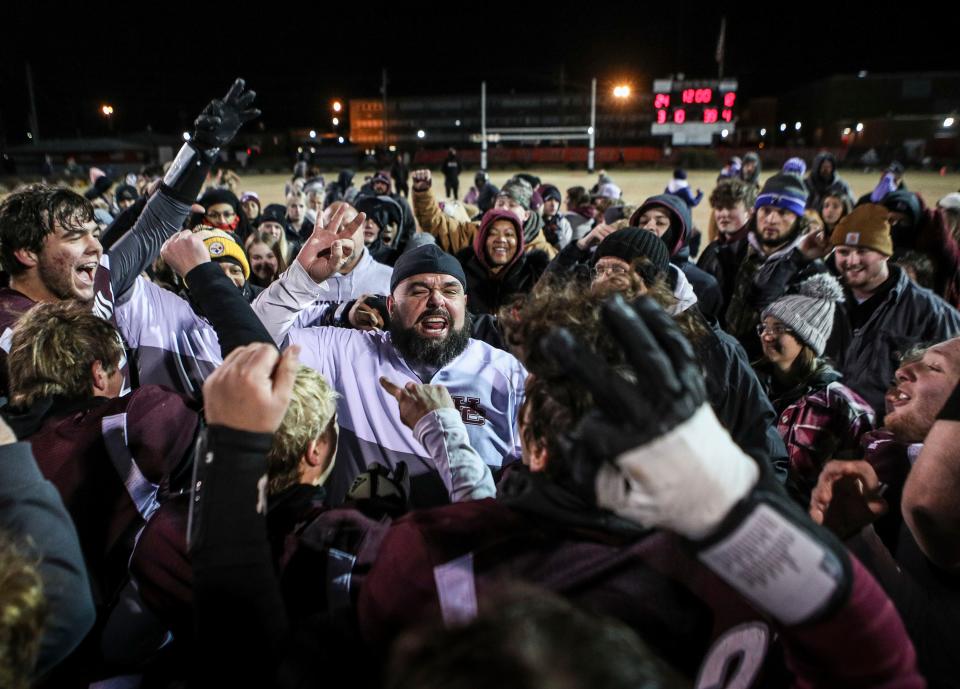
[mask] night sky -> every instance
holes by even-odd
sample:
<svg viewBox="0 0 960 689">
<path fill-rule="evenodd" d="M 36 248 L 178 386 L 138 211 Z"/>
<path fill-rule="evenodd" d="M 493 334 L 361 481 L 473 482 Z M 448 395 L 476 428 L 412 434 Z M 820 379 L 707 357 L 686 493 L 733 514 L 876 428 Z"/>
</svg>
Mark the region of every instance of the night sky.
<svg viewBox="0 0 960 689">
<path fill-rule="evenodd" d="M 742 97 L 777 95 L 805 82 L 839 72 L 960 70 L 955 23 L 933 3 L 837 3 L 825 10 L 824 3 L 700 3 L 672 0 L 661 3 L 450 3 L 264 3 L 261 13 L 230 14 L 209 8 L 198 11 L 159 3 L 91 4 L 64 9 L 61 5 L 20 2 L 8 10 L 0 50 L 0 142 L 26 143 L 28 103 L 24 63 L 29 59 L 34 75 L 41 137 L 109 134 L 96 106 L 107 101 L 116 107 L 115 132 L 183 130 L 210 96 L 222 94 L 234 76 L 243 76 L 257 91 L 267 128 L 306 126 L 326 111 L 331 97 L 377 97 L 382 67 L 389 69 L 389 94 L 474 93 L 483 78 L 494 93 L 558 91 L 562 66 L 569 91 L 587 85 L 594 74 L 607 84 L 623 78 L 648 89 L 652 79 L 683 71 L 688 77 L 716 77 L 715 50 L 721 15 L 727 14 L 726 75 L 739 78 Z"/>
</svg>

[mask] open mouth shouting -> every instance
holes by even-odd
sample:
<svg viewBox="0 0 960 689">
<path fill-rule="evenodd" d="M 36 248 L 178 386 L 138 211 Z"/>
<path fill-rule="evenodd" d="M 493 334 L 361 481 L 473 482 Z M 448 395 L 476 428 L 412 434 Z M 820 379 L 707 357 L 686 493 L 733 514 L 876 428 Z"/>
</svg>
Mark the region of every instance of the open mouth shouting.
<svg viewBox="0 0 960 689">
<path fill-rule="evenodd" d="M 88 287 L 92 288 L 94 283 L 94 279 L 98 266 L 98 261 L 93 260 L 85 262 L 77 265 L 75 269 L 76 281 L 80 287 L 84 288 Z"/>
<path fill-rule="evenodd" d="M 889 413 L 909 403 L 911 396 L 898 387 L 895 387 L 888 390 L 885 396 L 885 401 L 888 414 Z"/>
<path fill-rule="evenodd" d="M 421 315 L 416 324 L 417 332 L 421 335 L 428 338 L 443 338 L 450 332 L 450 317 L 446 312 L 439 310 L 431 310 Z"/>
</svg>

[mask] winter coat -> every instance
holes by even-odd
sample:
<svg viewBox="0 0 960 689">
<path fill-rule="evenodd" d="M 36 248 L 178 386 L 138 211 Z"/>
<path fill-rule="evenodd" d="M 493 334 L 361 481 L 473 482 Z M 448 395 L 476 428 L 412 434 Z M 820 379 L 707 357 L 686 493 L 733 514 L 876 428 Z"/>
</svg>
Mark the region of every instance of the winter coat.
<svg viewBox="0 0 960 689">
<path fill-rule="evenodd" d="M 808 379 L 788 390 L 778 388 L 773 365 L 763 360 L 754 365 L 758 377 L 778 415 L 777 428 L 787 448 L 791 482 L 808 499 L 824 464 L 831 459 L 858 455 L 861 436 L 875 427 L 876 417 L 874 411 L 865 400 L 840 382 L 842 375 L 827 364 L 822 364 Z"/>
<path fill-rule="evenodd" d="M 876 410 L 885 410 L 884 395 L 900 363 L 900 357 L 916 345 L 940 342 L 960 334 L 960 313 L 932 292 L 913 283 L 902 269 L 892 264 L 887 264 L 896 283 L 860 330 L 853 331 L 848 312 L 851 303 L 856 303 L 851 296 L 837 305 L 834 327 L 824 353 L 837 363 L 847 385 L 861 396 Z"/>
<path fill-rule="evenodd" d="M 471 245 L 479 228 L 479 222 L 463 222 L 446 215 L 440 208 L 432 191 L 428 189 L 424 191 L 413 191 L 413 200 L 414 212 L 423 231 L 432 234 L 441 248 L 450 253 L 456 254 Z M 557 250 L 550 245 L 542 231 L 542 221 L 537 213 L 531 213 L 531 217 L 524 227 L 525 251 L 543 250 L 551 259 L 557 254 Z M 536 227 L 532 240 L 527 230 L 532 227 Z"/>
<path fill-rule="evenodd" d="M 544 232 L 550 244 L 555 247 L 558 251 L 563 249 L 572 239 L 573 233 L 573 229 L 569 221 L 564 215 L 558 213 L 552 217 L 543 216 L 544 226 Z"/>
<path fill-rule="evenodd" d="M 714 255 L 703 257 L 699 267 L 713 275 L 719 283 L 723 302 L 720 321 L 722 326 L 739 340 L 752 360 L 760 358 L 761 348 L 755 329 L 760 320 L 759 315 L 763 308 L 782 296 L 793 287 L 814 274 L 826 271 L 826 266 L 819 259 L 812 262 L 807 261 L 796 247 L 800 237 L 767 257 L 763 254 L 752 230 L 744 239 L 728 244 L 718 246 Z"/>
<path fill-rule="evenodd" d="M 474 314 L 496 314 L 500 307 L 510 302 L 514 297 L 530 292 L 545 270 L 550 260 L 543 251 L 524 252 L 525 244 L 519 221 L 510 211 L 494 209 L 488 212 L 474 240 L 473 246 L 463 250 L 456 255 L 464 270 L 467 280 L 467 308 Z M 496 273 L 492 272 L 486 254 L 485 245 L 488 233 L 494 222 L 501 219 L 508 220 L 514 224 L 518 237 L 516 252 L 511 262 Z"/>
</svg>

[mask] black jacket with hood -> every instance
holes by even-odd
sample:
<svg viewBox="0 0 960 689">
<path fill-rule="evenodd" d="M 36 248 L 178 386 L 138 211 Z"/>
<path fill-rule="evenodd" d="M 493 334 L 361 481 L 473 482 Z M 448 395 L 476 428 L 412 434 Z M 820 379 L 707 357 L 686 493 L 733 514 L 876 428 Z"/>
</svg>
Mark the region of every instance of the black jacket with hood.
<svg viewBox="0 0 960 689">
<path fill-rule="evenodd" d="M 671 262 L 683 271 L 685 276 L 692 286 L 697 297 L 700 311 L 710 320 L 716 320 L 719 316 L 723 301 L 719 284 L 716 278 L 690 262 L 690 249 L 688 245 L 693 232 L 692 218 L 690 209 L 682 199 L 671 194 L 661 194 L 647 199 L 634 213 L 630 219 L 630 226 L 638 226 L 639 220 L 645 211 L 652 207 L 658 207 L 666 211 L 671 216 L 671 227 L 661 238 L 669 249 Z"/>
<path fill-rule="evenodd" d="M 852 192 L 848 183 L 837 174 L 837 159 L 831 152 L 823 151 L 815 157 L 813 165 L 803 182 L 809 193 L 806 208 L 819 210 L 824 196 L 831 187 L 844 189 L 848 196 L 852 197 Z M 820 167 L 824 161 L 832 162 L 833 170 L 832 175 L 827 178 L 820 176 Z"/>
</svg>

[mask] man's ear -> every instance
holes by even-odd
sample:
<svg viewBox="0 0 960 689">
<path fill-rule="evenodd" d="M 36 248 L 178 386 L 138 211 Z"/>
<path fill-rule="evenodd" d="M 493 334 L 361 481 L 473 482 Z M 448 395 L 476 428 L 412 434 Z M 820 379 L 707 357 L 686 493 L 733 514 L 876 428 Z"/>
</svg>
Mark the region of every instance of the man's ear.
<svg viewBox="0 0 960 689">
<path fill-rule="evenodd" d="M 38 254 L 25 248 L 14 250 L 14 257 L 22 264 L 28 268 L 35 267 L 38 263 Z"/>
<path fill-rule="evenodd" d="M 387 296 L 386 303 L 388 313 L 391 313 L 393 311 L 394 301 L 392 294 Z"/>
<path fill-rule="evenodd" d="M 91 385 L 94 396 L 105 396 L 108 388 L 110 375 L 106 371 L 100 360 L 95 360 L 91 365 Z"/>
</svg>

